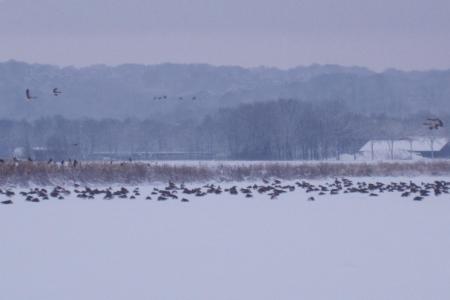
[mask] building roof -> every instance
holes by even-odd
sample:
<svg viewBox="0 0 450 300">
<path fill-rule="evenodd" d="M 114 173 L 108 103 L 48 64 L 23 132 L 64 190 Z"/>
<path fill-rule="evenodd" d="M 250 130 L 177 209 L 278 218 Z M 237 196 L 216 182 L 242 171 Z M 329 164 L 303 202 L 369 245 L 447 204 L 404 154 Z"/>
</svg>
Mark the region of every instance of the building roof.
<svg viewBox="0 0 450 300">
<path fill-rule="evenodd" d="M 421 152 L 425 152 L 432 151 L 431 143 L 431 139 L 428 137 L 414 137 L 410 139 L 404 139 L 394 140 L 394 150 L 399 151 L 406 151 Z M 372 141 L 373 143 L 373 151 L 387 151 L 392 143 L 392 140 L 370 140 L 359 150 L 362 152 L 372 152 Z M 433 144 L 433 151 L 439 151 L 443 149 L 445 145 L 449 143 L 449 140 L 446 138 L 435 138 Z"/>
</svg>

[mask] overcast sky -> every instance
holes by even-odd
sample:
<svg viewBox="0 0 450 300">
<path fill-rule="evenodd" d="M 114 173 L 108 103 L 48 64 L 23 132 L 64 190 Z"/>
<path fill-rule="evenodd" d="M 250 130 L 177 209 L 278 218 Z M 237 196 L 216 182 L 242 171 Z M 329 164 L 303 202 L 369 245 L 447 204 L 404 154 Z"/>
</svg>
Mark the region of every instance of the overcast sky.
<svg viewBox="0 0 450 300">
<path fill-rule="evenodd" d="M 450 68 L 450 0 L 208 0 L 0 0 L 0 61 L 11 59 L 32 62 L 82 66 L 91 64 L 102 63 L 114 65 L 124 63 L 140 63 L 151 64 L 165 62 L 196 63 L 208 63 L 217 65 L 272 66 L 284 68 L 315 63 L 366 66 L 375 70 L 381 70 L 391 67 L 408 70 L 415 69 Z"/>
</svg>

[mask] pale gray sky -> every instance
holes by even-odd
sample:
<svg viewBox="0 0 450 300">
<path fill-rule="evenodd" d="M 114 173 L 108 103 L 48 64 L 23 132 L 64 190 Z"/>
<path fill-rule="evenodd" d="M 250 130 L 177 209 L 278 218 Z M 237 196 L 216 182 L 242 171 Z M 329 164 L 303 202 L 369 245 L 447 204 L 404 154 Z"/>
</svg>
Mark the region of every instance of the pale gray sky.
<svg viewBox="0 0 450 300">
<path fill-rule="evenodd" d="M 149 64 L 165 62 L 227 64 L 247 66 L 275 66 L 284 68 L 315 63 L 329 63 L 366 66 L 376 70 L 392 67 L 409 70 L 413 69 L 450 68 L 450 0 L 214 0 L 0 0 L 0 61 L 11 59 L 33 62 L 80 66 L 98 63 L 112 64 L 129 63 L 142 63 Z"/>
</svg>

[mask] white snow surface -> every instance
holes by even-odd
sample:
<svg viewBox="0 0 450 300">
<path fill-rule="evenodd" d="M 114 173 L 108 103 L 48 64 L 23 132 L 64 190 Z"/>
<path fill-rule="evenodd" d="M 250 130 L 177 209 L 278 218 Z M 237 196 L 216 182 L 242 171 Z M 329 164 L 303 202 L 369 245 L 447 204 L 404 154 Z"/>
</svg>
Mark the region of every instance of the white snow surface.
<svg viewBox="0 0 450 300">
<path fill-rule="evenodd" d="M 271 201 L 266 195 L 247 198 L 225 194 L 205 196 L 201 198 L 189 197 L 191 202 L 117 199 L 110 200 L 81 200 L 71 196 L 63 200 L 50 200 L 37 203 L 26 202 L 17 198 L 13 205 L 0 205 L 0 299 L 11 300 L 170 299 L 266 300 L 283 299 L 370 299 L 379 300 L 450 299 L 450 196 L 431 196 L 421 201 L 400 197 L 400 193 L 384 193 L 378 197 L 356 194 L 343 194 L 332 196 L 315 196 L 316 201 L 306 201 L 309 195 L 300 189 Z M 367 181 L 409 181 L 409 178 L 372 178 Z M 413 178 L 417 182 L 445 178 Z M 153 186 L 141 186 L 142 195 Z"/>
</svg>

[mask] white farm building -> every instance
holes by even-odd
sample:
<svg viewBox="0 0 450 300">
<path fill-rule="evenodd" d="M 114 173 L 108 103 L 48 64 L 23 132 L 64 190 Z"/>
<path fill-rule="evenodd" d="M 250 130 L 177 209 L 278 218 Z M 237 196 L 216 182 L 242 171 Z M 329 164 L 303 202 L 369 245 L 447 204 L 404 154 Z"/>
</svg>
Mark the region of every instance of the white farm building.
<svg viewBox="0 0 450 300">
<path fill-rule="evenodd" d="M 373 140 L 368 141 L 359 151 L 359 156 L 366 160 L 398 160 L 424 158 L 450 158 L 450 144 L 448 138 L 418 137 L 410 138 L 409 139 Z"/>
</svg>

